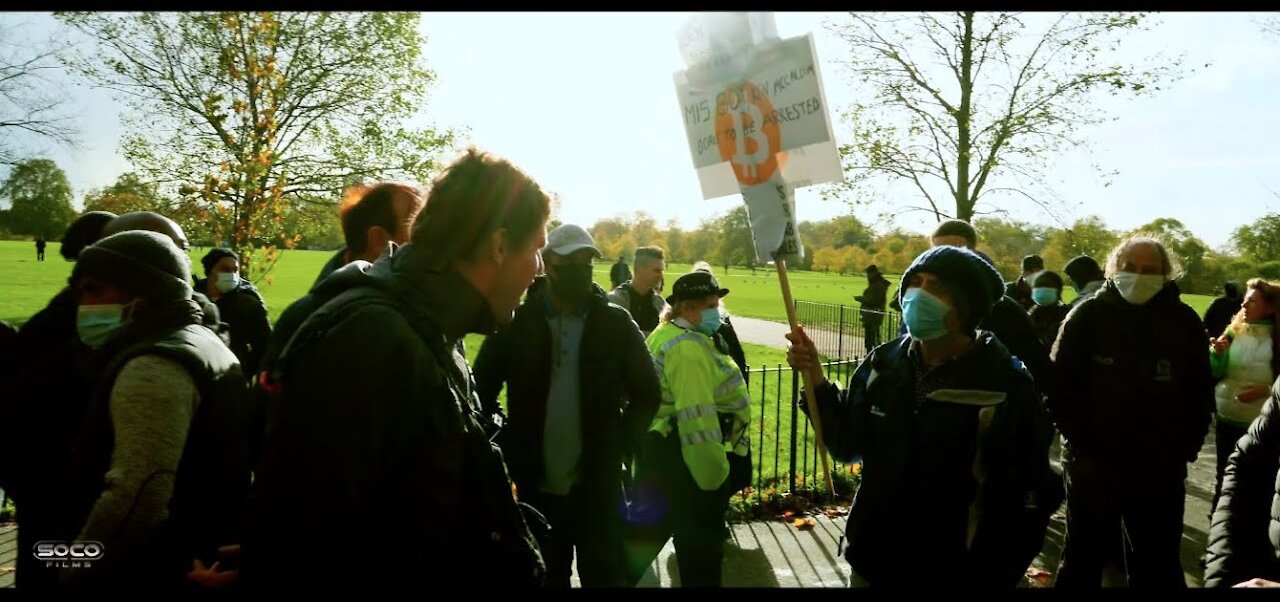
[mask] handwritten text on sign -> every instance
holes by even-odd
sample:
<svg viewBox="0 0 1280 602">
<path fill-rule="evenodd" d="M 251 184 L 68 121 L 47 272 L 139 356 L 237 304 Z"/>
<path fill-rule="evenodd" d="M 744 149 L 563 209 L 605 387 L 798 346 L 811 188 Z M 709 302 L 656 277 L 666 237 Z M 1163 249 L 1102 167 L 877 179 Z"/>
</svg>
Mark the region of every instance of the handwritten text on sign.
<svg viewBox="0 0 1280 602">
<path fill-rule="evenodd" d="M 737 129 L 725 126 L 724 113 L 746 106 L 760 111 L 760 119 L 750 124 L 759 129 L 776 128 L 780 130 L 779 146 L 775 152 L 790 150 L 830 140 L 830 134 L 819 81 L 809 39 L 802 37 L 780 41 L 767 52 L 760 54 L 750 77 L 738 82 L 714 82 L 700 77 L 697 68 L 677 74 L 677 93 L 680 101 L 689 144 L 695 167 L 701 168 L 726 161 L 720 151 L 725 136 L 737 136 Z"/>
</svg>

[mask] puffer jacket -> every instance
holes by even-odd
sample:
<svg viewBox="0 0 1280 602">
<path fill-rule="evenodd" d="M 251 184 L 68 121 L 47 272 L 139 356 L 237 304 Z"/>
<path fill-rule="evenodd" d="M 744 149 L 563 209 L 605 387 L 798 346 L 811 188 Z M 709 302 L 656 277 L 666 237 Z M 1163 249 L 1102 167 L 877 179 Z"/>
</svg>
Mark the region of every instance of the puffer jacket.
<svg viewBox="0 0 1280 602">
<path fill-rule="evenodd" d="M 1280 582 L 1280 387 L 1273 385 L 1270 397 L 1266 400 L 1260 415 L 1250 426 L 1247 434 L 1237 441 L 1235 453 L 1226 469 L 1220 498 L 1209 529 L 1205 578 L 1205 587 L 1230 587 L 1256 577 Z"/>
<path fill-rule="evenodd" d="M 1214 389 L 1218 420 L 1243 428 L 1248 426 L 1261 412 L 1263 399 L 1249 403 L 1238 401 L 1235 396 L 1244 388 L 1251 385 L 1270 386 L 1275 379 L 1272 368 L 1273 353 L 1272 324 L 1268 322 L 1246 324 L 1238 329 L 1228 329 L 1227 334 L 1232 343 L 1223 354 L 1211 352 L 1210 358 L 1215 377 L 1222 377 Z"/>
</svg>

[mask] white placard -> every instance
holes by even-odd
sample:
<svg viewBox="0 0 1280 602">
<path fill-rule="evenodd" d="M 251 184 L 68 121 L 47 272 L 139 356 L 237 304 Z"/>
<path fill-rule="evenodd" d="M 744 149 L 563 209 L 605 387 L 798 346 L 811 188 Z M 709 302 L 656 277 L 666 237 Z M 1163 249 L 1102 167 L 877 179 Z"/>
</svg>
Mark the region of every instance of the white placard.
<svg viewBox="0 0 1280 602">
<path fill-rule="evenodd" d="M 812 35 L 778 40 L 771 13 L 697 15 L 681 29 L 677 40 L 689 68 L 674 75 L 678 100 L 686 128 L 687 139 L 704 198 L 716 198 L 742 192 L 749 209 L 758 260 L 767 262 L 775 257 L 798 259 L 804 253 L 795 230 L 794 188 L 843 180 L 843 174 L 832 131 Z"/>
</svg>

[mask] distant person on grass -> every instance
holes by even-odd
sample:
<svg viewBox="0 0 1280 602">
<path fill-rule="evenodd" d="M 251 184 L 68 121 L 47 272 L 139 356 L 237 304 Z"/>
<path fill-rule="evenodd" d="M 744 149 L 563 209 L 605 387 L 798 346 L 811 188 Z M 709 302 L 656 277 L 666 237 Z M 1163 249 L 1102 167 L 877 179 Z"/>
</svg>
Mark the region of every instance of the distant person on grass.
<svg viewBox="0 0 1280 602">
<path fill-rule="evenodd" d="M 45 253 L 46 246 L 46 242 L 43 236 L 36 238 L 35 245 L 37 253 L 37 262 L 43 262 Z"/>
<path fill-rule="evenodd" d="M 622 284 L 628 281 L 632 278 L 631 270 L 627 264 L 623 255 L 619 255 L 618 261 L 611 267 L 610 274 L 610 290 L 615 289 Z"/>
<path fill-rule="evenodd" d="M 873 264 L 865 269 L 868 285 L 862 294 L 853 298 L 860 303 L 860 310 L 859 315 L 864 333 L 864 354 L 869 354 L 871 350 L 880 345 L 881 339 L 881 332 L 887 300 L 887 293 L 890 283 L 881 273 L 877 265 Z"/>
</svg>

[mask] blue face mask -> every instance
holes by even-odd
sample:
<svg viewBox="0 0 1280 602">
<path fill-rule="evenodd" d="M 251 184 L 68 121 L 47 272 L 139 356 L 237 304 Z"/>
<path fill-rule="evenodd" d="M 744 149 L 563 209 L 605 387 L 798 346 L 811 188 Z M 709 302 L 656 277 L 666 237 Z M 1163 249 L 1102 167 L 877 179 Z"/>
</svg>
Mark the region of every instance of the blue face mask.
<svg viewBox="0 0 1280 602">
<path fill-rule="evenodd" d="M 1042 306 L 1055 304 L 1059 298 L 1057 289 L 1049 287 L 1038 287 L 1032 289 L 1031 296 L 1033 301 L 1038 305 Z"/>
<path fill-rule="evenodd" d="M 126 324 L 123 318 L 125 305 L 119 304 L 102 304 L 100 305 L 83 305 L 78 308 L 77 317 L 77 333 L 82 342 L 91 349 L 99 349 Z"/>
<path fill-rule="evenodd" d="M 902 307 L 903 318 L 910 336 L 915 339 L 922 341 L 931 341 L 945 336 L 948 332 L 948 328 L 945 323 L 945 317 L 952 310 L 945 302 L 920 287 L 907 289 L 903 296 Z"/>
<path fill-rule="evenodd" d="M 717 332 L 721 326 L 721 315 L 718 308 L 713 307 L 702 310 L 700 322 L 697 326 L 698 330 L 710 336 Z"/>
</svg>

